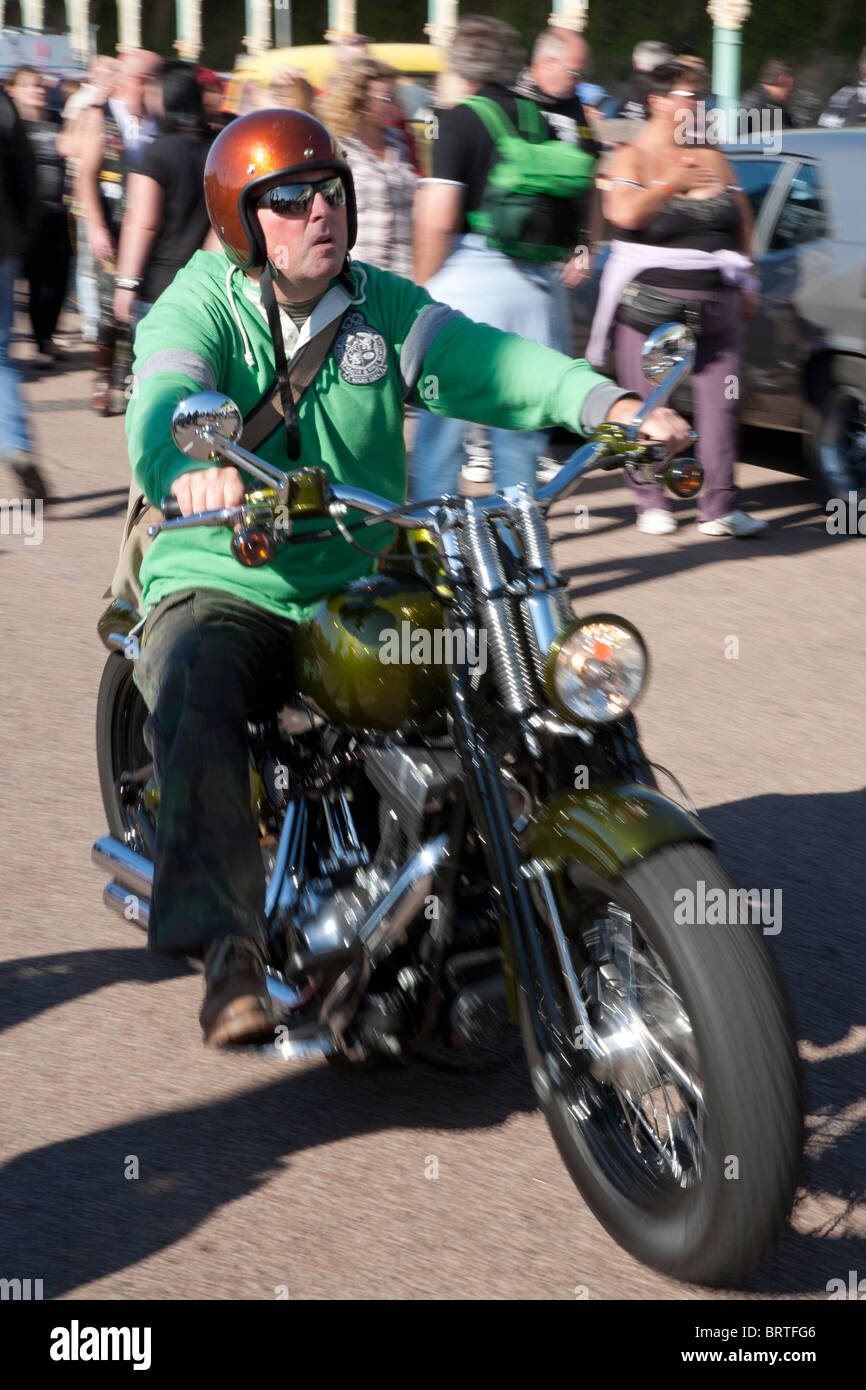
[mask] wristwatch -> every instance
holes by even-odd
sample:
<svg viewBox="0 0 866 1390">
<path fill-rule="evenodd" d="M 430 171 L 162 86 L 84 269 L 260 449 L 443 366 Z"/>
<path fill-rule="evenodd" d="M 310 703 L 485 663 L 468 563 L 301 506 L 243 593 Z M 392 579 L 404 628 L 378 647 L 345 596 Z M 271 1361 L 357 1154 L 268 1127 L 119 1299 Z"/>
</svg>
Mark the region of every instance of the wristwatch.
<svg viewBox="0 0 866 1390">
<path fill-rule="evenodd" d="M 115 288 L 123 290 L 135 291 L 139 289 L 142 283 L 142 277 L 135 277 L 115 275 L 114 280 Z"/>
</svg>

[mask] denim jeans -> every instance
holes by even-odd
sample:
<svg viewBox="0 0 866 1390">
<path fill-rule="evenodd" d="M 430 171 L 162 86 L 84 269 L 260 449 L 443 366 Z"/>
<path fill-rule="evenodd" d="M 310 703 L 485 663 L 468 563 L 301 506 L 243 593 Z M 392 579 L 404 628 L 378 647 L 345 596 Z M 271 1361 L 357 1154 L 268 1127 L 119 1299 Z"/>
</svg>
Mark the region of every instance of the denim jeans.
<svg viewBox="0 0 866 1390">
<path fill-rule="evenodd" d="M 571 355 L 570 305 L 555 267 L 516 260 L 488 246 L 484 238 L 470 233 L 459 238 L 446 262 L 426 286 L 433 298 L 465 313 L 467 317 L 507 332 L 514 332 Z M 463 422 L 420 412 L 409 468 L 409 498 L 415 501 L 455 491 L 464 456 L 462 448 Z M 521 431 L 490 429 L 490 444 L 494 467 L 494 484 L 497 490 L 522 482 L 535 488 L 537 458 L 547 451 L 548 430 Z"/>
<path fill-rule="evenodd" d="M 447 493 L 457 494 L 460 469 L 465 460 L 462 444 L 465 425 L 463 420 L 435 416 L 426 411 L 419 411 L 410 466 L 409 500 L 421 501 Z M 548 438 L 548 431 L 518 431 L 490 428 L 488 434 L 494 469 L 494 487 L 499 491 L 522 482 L 534 490 L 538 457 L 544 453 Z"/>
<path fill-rule="evenodd" d="M 18 371 L 9 353 L 14 311 L 15 280 L 21 273 L 21 258 L 0 255 L 0 456 L 8 456 L 18 451 L 30 452 L 32 446 L 27 417 L 21 391 Z"/>
<path fill-rule="evenodd" d="M 88 227 L 85 217 L 76 217 L 76 259 L 75 263 L 76 283 L 75 291 L 78 308 L 82 321 L 82 328 L 85 341 L 95 342 L 97 336 L 100 308 L 94 256 L 90 248 Z"/>
<path fill-rule="evenodd" d="M 130 325 L 130 329 L 134 346 L 135 332 L 139 324 L 153 306 L 153 301 L 146 301 L 136 298 L 133 302 L 132 313 Z"/>
<path fill-rule="evenodd" d="M 293 623 L 236 597 L 206 589 L 172 594 L 148 613 L 135 680 L 150 710 L 144 736 L 154 758 L 154 773 L 160 793 L 153 895 L 149 929 L 149 949 L 173 953 L 194 953 L 222 935 L 264 935 L 265 872 L 252 805 L 247 719 L 275 711 L 291 688 Z"/>
</svg>

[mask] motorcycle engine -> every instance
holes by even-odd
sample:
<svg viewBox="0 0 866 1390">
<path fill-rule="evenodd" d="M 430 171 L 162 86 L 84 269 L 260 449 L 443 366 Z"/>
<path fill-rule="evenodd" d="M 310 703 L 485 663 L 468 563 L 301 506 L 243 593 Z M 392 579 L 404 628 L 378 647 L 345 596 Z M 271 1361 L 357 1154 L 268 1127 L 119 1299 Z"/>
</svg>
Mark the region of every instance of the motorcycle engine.
<svg viewBox="0 0 866 1390">
<path fill-rule="evenodd" d="M 359 931 L 405 875 L 406 864 L 424 844 L 425 818 L 443 809 L 451 786 L 459 776 L 459 761 L 453 748 L 433 749 L 389 742 L 365 750 L 364 771 L 379 796 L 379 841 L 373 859 L 356 867 L 350 883 L 333 887 L 333 877 L 324 876 L 305 886 L 292 918 L 292 934 L 296 947 L 289 957 L 289 969 L 299 973 L 339 965 L 358 953 Z M 399 929 L 397 922 L 377 939 L 376 955 L 384 958 L 395 943 Z M 401 886 L 400 902 L 404 902 L 403 919 L 415 886 L 411 879 Z"/>
</svg>

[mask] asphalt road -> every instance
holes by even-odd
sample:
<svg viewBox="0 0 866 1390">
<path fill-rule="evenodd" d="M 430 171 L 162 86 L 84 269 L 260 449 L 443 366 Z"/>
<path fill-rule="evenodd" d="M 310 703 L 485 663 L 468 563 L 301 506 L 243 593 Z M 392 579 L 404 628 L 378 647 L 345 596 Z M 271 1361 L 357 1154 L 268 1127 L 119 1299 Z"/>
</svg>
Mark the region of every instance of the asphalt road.
<svg viewBox="0 0 866 1390">
<path fill-rule="evenodd" d="M 774 1256 L 743 1291 L 712 1291 L 678 1285 L 643 1268 L 616 1247 L 584 1207 L 550 1140 L 523 1068 L 458 1079 L 419 1065 L 385 1077 L 337 1074 L 326 1066 L 214 1055 L 202 1048 L 197 1021 L 201 981 L 192 971 L 147 956 L 141 935 L 101 907 L 102 874 L 90 864 L 90 843 L 105 830 L 94 757 L 94 709 L 104 652 L 94 631 L 119 544 L 129 482 L 122 419 L 97 420 L 87 409 L 87 357 L 80 344 L 65 367 L 33 377 L 25 388 L 55 503 L 45 512 L 42 544 L 0 534 L 3 658 L 0 672 L 2 913 L 0 956 L 0 1076 L 5 1114 L 0 1153 L 0 1277 L 43 1278 L 45 1298 L 151 1299 L 394 1298 L 573 1299 L 581 1288 L 590 1299 L 826 1297 L 826 1282 L 862 1265 L 866 1220 L 866 964 L 861 887 L 866 832 L 862 541 L 827 536 L 823 515 L 800 479 L 748 465 L 739 471 L 746 500 L 773 525 L 760 541 L 713 540 L 696 533 L 691 504 L 678 504 L 685 522 L 672 540 L 638 535 L 622 480 L 600 476 L 557 512 L 558 557 L 585 612 L 594 607 L 621 612 L 640 626 L 653 656 L 652 682 L 639 713 L 646 748 L 685 783 L 740 884 L 783 891 L 783 929 L 770 941 L 793 995 L 808 1094 L 808 1138 L 804 1180 L 789 1230 Z M 755 444 L 780 462 L 792 456 L 790 436 Z"/>
</svg>

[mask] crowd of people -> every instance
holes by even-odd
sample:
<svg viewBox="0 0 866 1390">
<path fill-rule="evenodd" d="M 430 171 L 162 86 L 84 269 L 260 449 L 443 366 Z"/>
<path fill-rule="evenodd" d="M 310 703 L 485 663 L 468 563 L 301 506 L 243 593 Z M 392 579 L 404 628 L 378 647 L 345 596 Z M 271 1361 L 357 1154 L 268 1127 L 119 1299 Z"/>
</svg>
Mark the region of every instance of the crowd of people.
<svg viewBox="0 0 866 1390">
<path fill-rule="evenodd" d="M 295 68 L 275 68 L 267 81 L 246 84 L 236 112 L 224 111 L 222 82 L 214 71 L 140 51 L 94 58 L 86 82 L 52 82 L 28 66 L 11 73 L 0 96 L 0 135 L 5 151 L 0 219 L 0 417 L 4 460 L 16 470 L 21 486 L 45 497 L 9 347 L 16 278 L 26 280 L 36 368 L 48 371 L 69 345 L 56 331 L 63 305 L 73 299 L 94 358 L 91 407 L 102 416 L 126 410 L 133 336 L 151 306 L 197 249 L 217 250 L 201 191 L 205 162 L 214 139 L 237 115 L 277 106 L 315 114 L 339 140 L 355 179 L 359 230 L 354 259 L 415 280 L 452 309 L 572 355 L 575 346 L 571 293 L 588 274 L 587 249 L 599 241 L 605 221 L 611 241 L 587 356 L 634 392 L 646 394 L 639 347 L 654 319 L 683 317 L 696 331 L 699 346 L 692 382 L 706 481 L 698 522 L 710 534 L 747 536 L 764 528 L 738 506 L 732 470 L 736 453 L 736 406 L 722 384 L 738 371 L 743 321 L 755 308 L 756 279 L 750 256 L 751 212 L 731 167 L 717 150 L 703 143 L 683 149 L 678 121 L 711 95 L 709 69 L 701 57 L 652 40 L 636 45 L 630 78 L 611 94 L 591 81 L 592 54 L 581 34 L 551 26 L 536 38 L 527 64 L 517 32 L 496 19 L 469 15 L 459 23 L 429 116 L 433 160 L 422 160 L 401 97 L 402 76 L 372 56 L 362 35 L 347 36 L 338 44 L 335 71 L 319 91 Z M 419 410 L 406 434 L 413 439 L 409 487 L 416 498 L 456 489 L 470 426 Z M 489 431 L 494 486 L 535 481 L 551 450 L 542 431 Z M 539 146 L 539 161 L 550 160 L 550 190 L 536 174 L 536 196 L 522 222 L 494 174 L 516 142 Z M 796 74 L 789 62 L 770 60 L 741 105 L 769 112 L 784 128 L 794 123 L 787 105 Z M 857 84 L 833 94 L 819 119 L 826 127 L 866 122 L 866 47 Z M 659 488 L 636 491 L 639 529 L 663 535 L 677 526 Z M 626 143 L 607 134 L 623 119 L 632 126 Z"/>
</svg>

